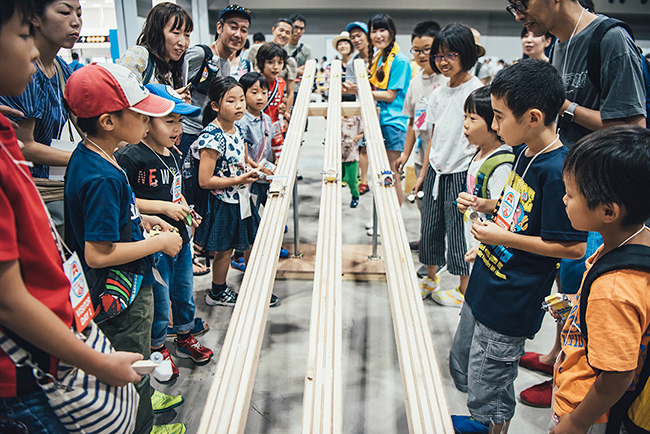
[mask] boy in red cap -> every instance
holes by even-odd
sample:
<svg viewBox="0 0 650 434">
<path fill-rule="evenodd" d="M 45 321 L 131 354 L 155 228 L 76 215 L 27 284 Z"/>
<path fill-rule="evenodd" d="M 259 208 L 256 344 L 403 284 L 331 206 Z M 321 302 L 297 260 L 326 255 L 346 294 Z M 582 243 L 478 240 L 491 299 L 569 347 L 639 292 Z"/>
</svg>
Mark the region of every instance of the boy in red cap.
<svg viewBox="0 0 650 434">
<path fill-rule="evenodd" d="M 169 114 L 175 105 L 172 101 L 150 94 L 129 70 L 119 65 L 105 63 L 88 65 L 72 74 L 65 88 L 65 98 L 80 127 L 87 134 L 71 156 L 66 177 L 65 194 L 67 238 L 68 245 L 79 254 L 87 279 L 93 304 L 97 312 L 95 321 L 118 351 L 133 351 L 149 358 L 153 308 L 153 282 L 152 255 L 158 251 L 174 257 L 181 250 L 182 238 L 171 230 L 171 226 L 161 220 L 140 216 L 128 178 L 112 153 L 121 142 L 137 143 L 144 137 L 149 116 L 160 117 Z M 184 433 L 186 429 L 182 423 L 153 428 L 152 389 L 149 382 L 149 375 L 145 375 L 136 388 L 140 396 L 135 432 L 145 434 L 152 432 Z M 158 235 L 144 238 L 144 229 L 151 230 L 152 223 L 160 225 L 163 231 Z"/>
</svg>

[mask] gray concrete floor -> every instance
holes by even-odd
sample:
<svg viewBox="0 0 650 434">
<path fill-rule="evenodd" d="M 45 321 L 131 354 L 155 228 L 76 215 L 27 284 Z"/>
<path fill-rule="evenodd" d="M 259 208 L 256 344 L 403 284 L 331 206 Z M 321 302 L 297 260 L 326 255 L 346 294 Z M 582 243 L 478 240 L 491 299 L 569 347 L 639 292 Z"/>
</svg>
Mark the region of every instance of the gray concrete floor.
<svg viewBox="0 0 650 434">
<path fill-rule="evenodd" d="M 383 282 L 343 282 L 343 429 L 345 433 L 408 433 L 403 392 L 395 344 L 387 285 Z M 270 309 L 245 433 L 292 434 L 301 431 L 303 390 L 307 356 L 312 289 L 312 281 L 277 280 L 273 291 L 281 300 L 281 306 Z M 210 286 L 210 275 L 195 278 L 196 315 L 202 317 L 212 328 L 199 340 L 214 351 L 215 358 L 205 366 L 195 366 L 191 360 L 174 358 L 182 375 L 172 383 L 164 386 L 152 380 L 155 388 L 167 394 L 184 394 L 186 402 L 175 410 L 156 416 L 156 424 L 183 422 L 187 424 L 189 434 L 196 431 L 232 312 L 232 308 L 207 306 L 204 301 L 205 290 Z M 304 180 L 299 182 L 300 239 L 301 243 L 315 243 L 317 237 L 325 119 L 310 118 L 298 169 Z M 467 396 L 455 389 L 448 372 L 448 354 L 458 321 L 459 309 L 440 306 L 426 299 L 425 307 L 451 414 L 468 414 L 465 402 Z M 371 237 L 367 236 L 364 225 L 372 218 L 372 199 L 370 193 L 362 196 L 358 209 L 349 208 L 350 190 L 343 189 L 343 244 L 371 244 Z M 511 433 L 546 433 L 551 409 L 532 408 L 519 403 L 510 429 Z M 555 326 L 549 316 L 534 340 L 527 343 L 527 351 L 548 352 L 555 337 Z M 409 240 L 419 239 L 419 214 L 415 205 L 405 202 L 403 212 Z M 517 395 L 523 389 L 550 378 L 521 368 L 515 384 Z M 228 276 L 228 283 L 236 291 L 239 287 L 244 273 L 231 269 Z M 443 271 L 441 275 L 441 286 L 457 287 L 457 279 Z M 285 242 L 293 242 L 293 223 L 290 214 Z M 173 341 L 168 340 L 167 345 L 173 357 L 175 353 Z M 413 257 L 416 269 L 420 266 L 416 251 Z"/>
</svg>

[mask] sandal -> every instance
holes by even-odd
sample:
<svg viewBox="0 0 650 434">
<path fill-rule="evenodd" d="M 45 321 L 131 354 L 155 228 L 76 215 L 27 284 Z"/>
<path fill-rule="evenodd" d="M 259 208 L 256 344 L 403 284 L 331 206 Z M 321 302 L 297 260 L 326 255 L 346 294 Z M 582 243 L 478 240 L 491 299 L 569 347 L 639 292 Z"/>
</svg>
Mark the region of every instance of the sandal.
<svg viewBox="0 0 650 434">
<path fill-rule="evenodd" d="M 207 274 L 210 272 L 210 268 L 199 261 L 197 257 L 192 258 L 193 274 L 195 276 L 202 276 Z"/>
<path fill-rule="evenodd" d="M 369 190 L 369 185 L 365 183 L 360 183 L 358 188 L 360 196 L 368 192 Z"/>
</svg>

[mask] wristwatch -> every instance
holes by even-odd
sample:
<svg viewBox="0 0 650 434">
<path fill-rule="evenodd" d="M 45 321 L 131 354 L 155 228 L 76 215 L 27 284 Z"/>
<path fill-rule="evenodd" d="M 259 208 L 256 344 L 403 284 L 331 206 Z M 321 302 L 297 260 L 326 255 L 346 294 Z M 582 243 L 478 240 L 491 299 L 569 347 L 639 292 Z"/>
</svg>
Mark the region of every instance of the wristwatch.
<svg viewBox="0 0 650 434">
<path fill-rule="evenodd" d="M 573 120 L 575 112 L 575 110 L 578 106 L 579 105 L 575 102 L 571 102 L 567 108 L 564 112 L 564 116 L 570 124 Z"/>
</svg>

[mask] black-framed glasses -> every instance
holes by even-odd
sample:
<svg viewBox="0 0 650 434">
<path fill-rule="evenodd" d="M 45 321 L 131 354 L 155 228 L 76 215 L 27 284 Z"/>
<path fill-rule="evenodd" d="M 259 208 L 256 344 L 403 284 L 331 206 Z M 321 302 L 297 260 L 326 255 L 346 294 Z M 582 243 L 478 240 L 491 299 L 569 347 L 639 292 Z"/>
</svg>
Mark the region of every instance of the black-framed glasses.
<svg viewBox="0 0 650 434">
<path fill-rule="evenodd" d="M 526 11 L 527 7 L 523 0 L 514 0 L 516 1 L 510 3 L 506 8 L 506 11 L 510 13 L 512 16 L 516 18 L 518 12 L 522 14 Z"/>
<path fill-rule="evenodd" d="M 435 63 L 436 62 L 441 62 L 443 59 L 447 62 L 451 62 L 455 60 L 459 55 L 459 53 L 449 53 L 445 55 L 435 55 L 432 57 Z"/>
<path fill-rule="evenodd" d="M 410 53 L 416 55 L 414 54 L 423 55 L 427 55 L 430 53 L 431 49 L 432 48 L 428 48 L 421 50 L 413 48 L 411 48 Z"/>
</svg>

